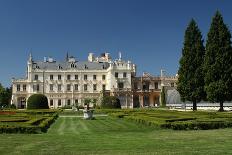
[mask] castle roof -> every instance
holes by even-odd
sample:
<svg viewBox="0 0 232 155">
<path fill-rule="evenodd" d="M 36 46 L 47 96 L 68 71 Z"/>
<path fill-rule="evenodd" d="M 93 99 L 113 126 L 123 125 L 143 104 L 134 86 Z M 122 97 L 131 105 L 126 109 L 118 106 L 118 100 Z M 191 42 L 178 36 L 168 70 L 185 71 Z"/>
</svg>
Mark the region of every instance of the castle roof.
<svg viewBox="0 0 232 155">
<path fill-rule="evenodd" d="M 81 70 L 99 70 L 108 69 L 109 65 L 109 63 L 107 62 L 90 62 L 86 61 L 74 62 L 69 62 L 65 61 L 61 62 L 54 61 L 52 62 L 34 61 L 33 64 L 33 69 L 37 69 L 54 70 L 68 70 L 72 69 Z"/>
</svg>

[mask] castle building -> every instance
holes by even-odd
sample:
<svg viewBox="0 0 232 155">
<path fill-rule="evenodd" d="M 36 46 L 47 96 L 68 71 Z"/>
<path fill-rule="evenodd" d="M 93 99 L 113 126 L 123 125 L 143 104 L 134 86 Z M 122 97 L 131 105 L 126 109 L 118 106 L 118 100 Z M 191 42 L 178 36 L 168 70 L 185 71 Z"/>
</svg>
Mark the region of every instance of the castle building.
<svg viewBox="0 0 232 155">
<path fill-rule="evenodd" d="M 176 77 L 155 77 L 145 74 L 140 77 L 136 77 L 136 65 L 130 61 L 126 61 L 121 58 L 121 52 L 118 59 L 112 59 L 109 53 L 103 53 L 100 57 L 95 57 L 93 53 L 89 53 L 88 57 L 88 61 L 79 61 L 73 57 L 67 55 L 64 61 L 55 61 L 52 57 L 46 58 L 42 61 L 35 61 L 30 54 L 27 64 L 27 71 L 26 78 L 20 79 L 12 79 L 12 104 L 15 104 L 17 108 L 26 108 L 28 98 L 33 94 L 39 93 L 47 96 L 50 108 L 59 108 L 64 106 L 83 105 L 86 98 L 98 99 L 103 89 L 109 94 L 119 98 L 122 108 L 129 108 L 151 106 L 159 106 L 160 102 L 160 93 L 163 86 L 172 88 L 175 87 Z"/>
</svg>

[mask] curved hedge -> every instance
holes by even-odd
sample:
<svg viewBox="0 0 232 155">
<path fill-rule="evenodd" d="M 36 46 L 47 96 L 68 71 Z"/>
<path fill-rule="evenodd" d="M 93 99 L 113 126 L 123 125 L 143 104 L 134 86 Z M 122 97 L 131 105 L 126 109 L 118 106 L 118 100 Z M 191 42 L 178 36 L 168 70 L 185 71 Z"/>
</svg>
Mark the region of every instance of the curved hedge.
<svg viewBox="0 0 232 155">
<path fill-rule="evenodd" d="M 49 109 L 48 102 L 48 100 L 46 96 L 42 94 L 34 94 L 30 96 L 27 101 L 27 109 Z"/>
</svg>

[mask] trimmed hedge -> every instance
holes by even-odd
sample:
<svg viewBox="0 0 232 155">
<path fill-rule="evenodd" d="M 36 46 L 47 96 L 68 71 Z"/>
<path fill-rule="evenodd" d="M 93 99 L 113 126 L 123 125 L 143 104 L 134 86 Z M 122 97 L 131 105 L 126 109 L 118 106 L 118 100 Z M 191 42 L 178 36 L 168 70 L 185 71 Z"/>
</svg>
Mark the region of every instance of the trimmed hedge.
<svg viewBox="0 0 232 155">
<path fill-rule="evenodd" d="M 11 115 L 9 115 L 9 118 L 6 118 L 6 116 L 2 117 L 0 116 L 0 133 L 30 133 L 28 134 L 35 133 L 33 134 L 38 133 L 46 132 L 47 130 L 50 126 L 58 117 L 58 113 L 54 111 L 50 112 L 46 111 L 47 112 L 42 111 L 42 112 L 37 111 L 31 112 L 33 111 L 24 111 L 25 113 L 16 111 L 18 112 L 11 118 Z M 1 122 L 3 120 L 13 120 L 14 118 L 15 122 L 10 121 L 6 122 Z M 21 115 L 25 115 L 25 114 L 26 112 L 27 118 L 22 118 Z M 27 121 L 25 122 L 19 121 L 20 119 L 23 120 L 27 119 Z M 17 116 L 19 117 L 17 120 Z"/>
<path fill-rule="evenodd" d="M 48 102 L 48 100 L 46 96 L 42 94 L 34 94 L 30 96 L 27 101 L 27 109 L 49 109 Z"/>
<path fill-rule="evenodd" d="M 128 120 L 136 122 L 140 124 L 156 127 L 165 129 L 182 130 L 202 130 L 215 129 L 232 127 L 232 117 L 231 113 L 227 113 L 203 112 L 181 112 L 177 111 L 159 110 L 117 110 L 113 111 L 108 110 L 107 112 L 112 116 L 114 117 L 128 119 Z"/>
</svg>

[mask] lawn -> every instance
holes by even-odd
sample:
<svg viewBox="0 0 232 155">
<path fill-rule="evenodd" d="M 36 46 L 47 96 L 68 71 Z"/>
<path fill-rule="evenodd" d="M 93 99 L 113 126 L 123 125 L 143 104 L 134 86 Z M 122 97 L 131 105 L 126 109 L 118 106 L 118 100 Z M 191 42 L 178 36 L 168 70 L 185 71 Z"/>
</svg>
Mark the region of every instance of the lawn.
<svg viewBox="0 0 232 155">
<path fill-rule="evenodd" d="M 39 134 L 0 134 L 0 154 L 26 154 L 30 155 L 39 154 L 112 154 L 155 154 L 159 155 L 176 154 L 224 154 L 232 154 L 231 143 L 232 145 L 232 129 L 228 128 L 215 130 L 201 130 L 179 131 L 163 129 L 155 129 L 151 127 L 140 125 L 128 120 L 109 117 L 97 117 L 96 120 L 83 120 L 77 117 L 73 117 L 69 115 L 69 117 L 59 117 L 57 121 L 50 127 L 47 133 Z"/>
</svg>

